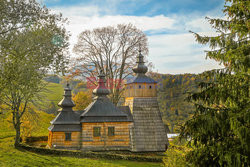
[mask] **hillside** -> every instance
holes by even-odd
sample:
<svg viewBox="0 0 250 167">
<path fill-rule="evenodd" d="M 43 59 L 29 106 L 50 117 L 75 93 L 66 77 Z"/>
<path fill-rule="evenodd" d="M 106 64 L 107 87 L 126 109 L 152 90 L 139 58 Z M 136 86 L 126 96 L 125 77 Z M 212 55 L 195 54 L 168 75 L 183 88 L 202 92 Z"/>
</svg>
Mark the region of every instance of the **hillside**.
<svg viewBox="0 0 250 167">
<path fill-rule="evenodd" d="M 197 75 L 193 74 L 183 74 L 175 75 L 165 74 L 151 73 L 150 76 L 156 80 L 158 81 L 158 99 L 160 110 L 163 114 L 163 119 L 166 124 L 168 124 L 171 132 L 178 132 L 181 124 L 182 124 L 187 120 L 190 118 L 193 113 L 194 108 L 192 104 L 186 101 L 186 99 L 189 93 L 194 92 L 198 90 L 197 81 Z"/>
</svg>

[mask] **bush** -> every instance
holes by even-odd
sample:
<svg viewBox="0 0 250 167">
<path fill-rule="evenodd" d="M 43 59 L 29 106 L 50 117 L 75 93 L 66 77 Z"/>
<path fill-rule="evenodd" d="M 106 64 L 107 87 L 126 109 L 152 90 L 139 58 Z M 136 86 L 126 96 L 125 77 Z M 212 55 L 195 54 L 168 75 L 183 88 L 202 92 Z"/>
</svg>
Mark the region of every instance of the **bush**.
<svg viewBox="0 0 250 167">
<path fill-rule="evenodd" d="M 52 155 L 65 156 L 69 156 L 87 158 L 100 158 L 118 160 L 129 160 L 134 161 L 153 162 L 162 162 L 162 157 L 158 156 L 152 156 L 138 155 L 133 153 L 129 154 L 122 154 L 121 152 L 117 153 L 113 152 L 83 152 L 79 150 L 65 150 L 49 149 L 45 148 L 37 147 L 30 146 L 26 144 L 20 144 L 19 147 L 19 149 L 25 149 L 25 150 L 41 154 Z M 37 141 L 35 137 L 31 137 L 33 138 L 28 139 L 33 141 L 35 140 Z"/>
<path fill-rule="evenodd" d="M 190 166 L 186 161 L 185 157 L 187 152 L 191 151 L 191 149 L 190 148 L 186 146 L 186 141 L 183 141 L 183 140 L 179 142 L 179 138 L 176 138 L 174 141 L 170 142 L 169 148 L 168 149 L 165 154 L 167 155 L 163 158 L 163 162 L 166 167 L 185 167 Z"/>
</svg>

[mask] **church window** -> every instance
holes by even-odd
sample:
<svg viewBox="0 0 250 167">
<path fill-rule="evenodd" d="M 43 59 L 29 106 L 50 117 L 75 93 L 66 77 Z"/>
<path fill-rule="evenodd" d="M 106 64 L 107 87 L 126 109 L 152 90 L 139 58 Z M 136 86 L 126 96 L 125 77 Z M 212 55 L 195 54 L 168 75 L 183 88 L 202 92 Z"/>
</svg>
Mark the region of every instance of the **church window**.
<svg viewBox="0 0 250 167">
<path fill-rule="evenodd" d="M 94 127 L 93 130 L 93 136 L 96 137 L 100 137 L 101 135 L 101 127 Z"/>
<path fill-rule="evenodd" d="M 108 127 L 108 136 L 114 136 L 115 134 L 115 127 Z"/>
<path fill-rule="evenodd" d="M 65 141 L 71 141 L 71 133 L 65 133 Z"/>
</svg>

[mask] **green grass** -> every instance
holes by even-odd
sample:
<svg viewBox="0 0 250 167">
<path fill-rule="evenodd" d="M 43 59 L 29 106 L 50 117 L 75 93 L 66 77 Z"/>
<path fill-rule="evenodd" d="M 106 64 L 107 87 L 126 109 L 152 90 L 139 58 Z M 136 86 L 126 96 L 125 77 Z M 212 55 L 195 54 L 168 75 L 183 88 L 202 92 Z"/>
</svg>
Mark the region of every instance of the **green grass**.
<svg viewBox="0 0 250 167">
<path fill-rule="evenodd" d="M 0 139 L 0 166 L 3 167 L 11 167 L 16 166 L 20 167 L 24 166 L 27 167 L 42 166 L 40 167 L 49 166 L 59 167 L 64 166 L 73 166 L 96 167 L 100 166 L 101 167 L 113 167 L 111 166 L 118 167 L 125 166 L 138 167 L 158 167 L 162 165 L 163 164 L 157 163 L 143 162 L 139 162 L 120 160 L 115 160 L 95 159 L 81 158 L 67 157 L 55 156 L 43 155 L 35 153 L 29 152 L 30 151 L 16 149 L 13 147 L 14 139 L 13 137 L 8 137 Z"/>
<path fill-rule="evenodd" d="M 163 165 L 161 163 L 141 162 L 121 160 L 92 159 L 86 158 L 74 158 L 74 157 L 43 155 L 31 152 L 25 150 L 15 149 L 13 145 L 14 143 L 14 134 L 15 136 L 14 130 L 10 122 L 7 121 L 10 115 L 0 116 L 0 167 L 11 167 L 15 166 L 22 167 L 34 167 L 38 166 L 44 167 L 51 166 L 56 167 L 69 166 L 73 167 L 77 166 L 92 167 L 147 167 L 158 167 Z M 49 114 L 39 111 L 37 111 L 39 118 L 38 117 L 39 122 L 38 125 L 32 133 L 32 136 L 45 136 L 49 134 L 47 129 L 51 123 L 49 123 L 54 117 L 53 115 Z"/>
<path fill-rule="evenodd" d="M 8 138 L 0 139 L 0 166 L 3 167 L 11 167 L 16 166 L 20 167 L 25 166 L 27 167 L 42 166 L 40 167 L 49 166 L 59 167 L 64 166 L 75 166 L 96 167 L 109 167 L 114 166 L 121 167 L 119 166 L 148 167 L 157 167 L 162 165 L 159 163 L 138 162 L 119 160 L 114 160 L 94 159 L 80 158 L 68 157 L 52 156 L 42 155 L 34 153 L 24 150 L 19 150 L 14 148 L 13 146 L 14 138 L 12 137 L 6 137 Z"/>
<path fill-rule="evenodd" d="M 46 109 L 51 102 L 55 102 L 54 103 L 57 107 L 58 102 L 60 102 L 63 97 L 64 91 L 64 89 L 62 85 L 61 84 L 53 83 L 47 83 L 47 85 L 44 91 L 40 94 L 41 98 L 39 99 L 42 99 L 39 103 L 40 106 L 42 106 L 42 109 Z"/>
<path fill-rule="evenodd" d="M 62 85 L 61 84 L 53 83 L 48 83 L 47 87 L 48 91 L 49 92 L 44 93 L 47 95 L 47 99 L 51 101 L 53 101 L 57 104 L 62 98 L 63 97 L 64 89 Z"/>
</svg>

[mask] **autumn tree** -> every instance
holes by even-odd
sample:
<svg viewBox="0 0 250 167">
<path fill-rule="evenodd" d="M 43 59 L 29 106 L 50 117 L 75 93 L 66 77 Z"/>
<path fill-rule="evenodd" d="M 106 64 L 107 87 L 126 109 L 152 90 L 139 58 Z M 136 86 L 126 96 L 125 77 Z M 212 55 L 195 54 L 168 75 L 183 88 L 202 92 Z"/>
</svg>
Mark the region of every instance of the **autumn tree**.
<svg viewBox="0 0 250 167">
<path fill-rule="evenodd" d="M 39 124 L 39 117 L 40 119 L 39 115 L 38 115 L 35 107 L 30 105 L 31 106 L 27 106 L 29 107 L 25 109 L 27 110 L 24 114 L 21 119 L 22 124 L 21 129 L 21 136 L 23 140 L 26 140 L 26 138 L 31 136 L 32 132 L 35 132 L 37 126 L 38 128 Z M 21 108 L 23 107 L 22 105 Z"/>
<path fill-rule="evenodd" d="M 87 92 L 82 91 L 78 92 L 75 96 L 74 94 L 72 99 L 76 105 L 73 109 L 76 110 L 83 110 L 90 104 L 92 100 L 91 96 L 91 92 Z"/>
<path fill-rule="evenodd" d="M 128 76 L 132 74 L 132 68 L 135 64 L 136 57 L 138 54 L 139 46 L 145 56 L 148 52 L 147 43 L 147 38 L 145 34 L 134 26 L 130 24 L 127 25 L 118 25 L 114 27 L 109 26 L 109 27 L 98 28 L 91 31 L 87 30 L 79 34 L 77 43 L 74 47 L 74 52 L 80 56 L 76 59 L 76 63 L 74 65 L 74 70 L 75 74 L 80 75 L 84 77 L 97 77 L 98 73 L 102 70 L 106 77 L 108 85 L 110 89 L 111 94 L 110 98 L 114 104 L 117 104 L 121 96 L 122 89 L 121 85 L 123 80 Z M 90 78 L 89 81 L 95 83 Z"/>
<path fill-rule="evenodd" d="M 61 17 L 61 15 L 51 14 L 46 7 L 42 7 L 34 0 L 0 0 L 0 24 L 1 22 L 0 31 L 0 102 L 8 106 L 12 113 L 12 121 L 16 131 L 15 146 L 18 146 L 20 141 L 21 119 L 27 110 L 29 104 L 34 102 L 40 99 L 36 98 L 39 93 L 44 87 L 44 83 L 42 80 L 45 76 L 47 72 L 52 70 L 61 71 L 65 66 L 67 59 L 64 55 L 67 53 L 68 42 L 67 44 L 68 35 L 63 26 L 66 20 Z"/>
<path fill-rule="evenodd" d="M 196 166 L 250 166 L 250 121 L 249 74 L 249 61 L 250 57 L 249 32 L 250 26 L 249 17 L 250 1 L 240 0 L 226 0 L 224 9 L 225 19 L 219 19 L 207 18 L 211 25 L 217 30 L 218 35 L 212 37 L 204 36 L 194 33 L 197 41 L 202 44 L 209 44 L 211 50 L 205 52 L 208 57 L 224 64 L 225 68 L 221 69 L 204 72 L 200 77 L 205 77 L 208 81 L 200 83 L 200 92 L 191 95 L 189 99 L 195 103 L 196 110 L 194 116 L 190 120 L 186 122 L 182 130 L 182 136 L 191 137 L 191 142 L 195 149 L 187 154 L 187 160 Z"/>
</svg>

